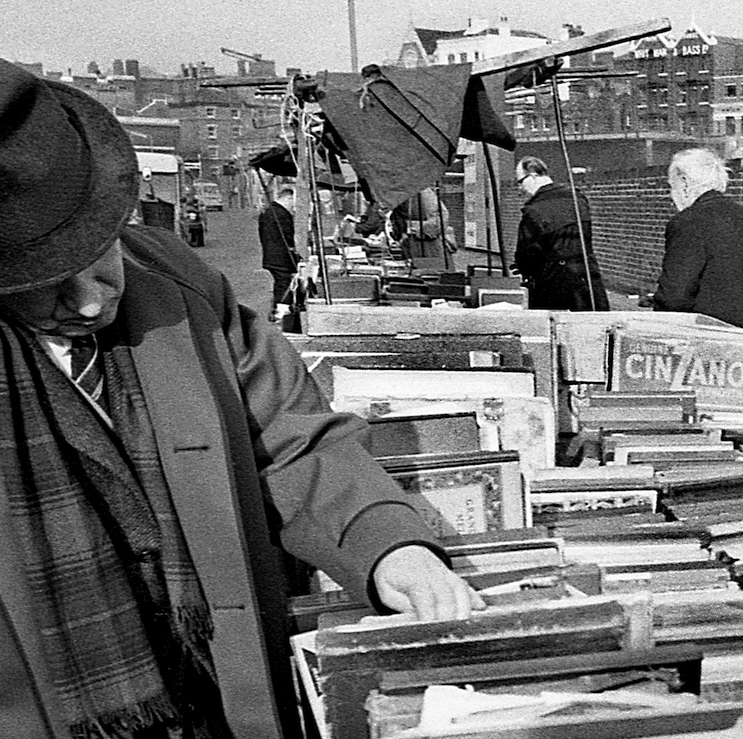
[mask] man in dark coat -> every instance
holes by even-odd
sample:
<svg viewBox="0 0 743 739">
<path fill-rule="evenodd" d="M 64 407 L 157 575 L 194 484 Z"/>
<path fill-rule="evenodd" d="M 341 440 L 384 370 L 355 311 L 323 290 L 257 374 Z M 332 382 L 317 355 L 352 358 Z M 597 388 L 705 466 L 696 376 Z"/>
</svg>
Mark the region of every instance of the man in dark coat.
<svg viewBox="0 0 743 739">
<path fill-rule="evenodd" d="M 608 298 L 592 248 L 591 220 L 588 202 L 582 194 L 578 194 L 585 253 L 582 247 L 577 218 L 570 188 L 553 182 L 543 161 L 534 157 L 525 157 L 516 166 L 516 184 L 529 198 L 522 208 L 522 218 L 519 227 L 515 261 L 529 288 L 529 307 L 542 309 L 591 310 L 609 310 Z M 588 263 L 591 282 L 587 280 L 586 263 Z"/>
<path fill-rule="evenodd" d="M 666 247 L 658 286 L 653 301 L 655 311 L 698 312 L 743 328 L 743 207 L 724 194 L 728 180 L 728 174 L 724 163 L 716 153 L 704 149 L 690 149 L 675 154 L 669 167 L 668 177 L 673 201 L 679 212 L 668 221 L 665 234 Z"/>
<path fill-rule="evenodd" d="M 284 186 L 278 193 L 276 197 L 259 215 L 259 235 L 263 256 L 262 267 L 272 275 L 274 283 L 273 292 L 274 310 L 278 304 L 294 305 L 292 282 L 297 271 L 299 256 L 295 248 L 293 211 L 294 207 L 294 189 Z"/>
<path fill-rule="evenodd" d="M 75 88 L 38 77 L 0 59 L 0 285 L 0 736 L 16 739 L 169 739 L 287 739 L 299 735 L 287 653 L 285 597 L 279 548 L 318 567 L 361 599 L 425 618 L 463 618 L 484 602 L 445 566 L 439 546 L 399 488 L 362 446 L 367 430 L 361 418 L 333 412 L 282 333 L 235 300 L 225 276 L 207 267 L 186 244 L 162 229 L 126 226 L 138 194 L 137 162 L 126 131 L 101 104 Z"/>
</svg>

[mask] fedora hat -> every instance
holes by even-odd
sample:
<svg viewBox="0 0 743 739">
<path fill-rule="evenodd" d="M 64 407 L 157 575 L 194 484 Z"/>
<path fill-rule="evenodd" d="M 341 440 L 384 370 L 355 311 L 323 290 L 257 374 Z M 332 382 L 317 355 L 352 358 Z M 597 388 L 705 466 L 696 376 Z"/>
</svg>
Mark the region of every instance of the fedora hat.
<svg viewBox="0 0 743 739">
<path fill-rule="evenodd" d="M 0 59 L 0 295 L 54 284 L 88 267 L 108 250 L 131 214 L 138 197 L 138 172 L 136 156 L 128 136 L 113 114 L 92 97 L 64 83 L 40 78 L 7 61 Z"/>
</svg>

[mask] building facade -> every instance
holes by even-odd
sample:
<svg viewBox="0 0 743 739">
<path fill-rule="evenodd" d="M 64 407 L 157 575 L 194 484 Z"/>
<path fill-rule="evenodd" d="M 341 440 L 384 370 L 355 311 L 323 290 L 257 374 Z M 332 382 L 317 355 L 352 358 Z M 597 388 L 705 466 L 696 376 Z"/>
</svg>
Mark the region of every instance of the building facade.
<svg viewBox="0 0 743 739">
<path fill-rule="evenodd" d="M 173 76 L 160 75 L 141 67 L 137 60 L 114 60 L 110 70 L 102 71 L 96 62 L 90 63 L 85 74 L 45 72 L 41 64 L 15 63 L 39 76 L 58 80 L 82 90 L 98 100 L 116 115 L 130 134 L 134 146 L 146 150 L 170 150 L 183 158 L 188 173 L 193 177 L 218 182 L 227 203 L 236 189 L 244 189 L 243 177 L 248 160 L 255 154 L 279 143 L 281 131 L 280 117 L 285 85 L 268 85 L 263 89 L 251 85 L 203 86 L 217 81 L 214 68 L 203 63 L 181 65 L 181 74 Z M 255 76 L 275 78 L 274 62 L 257 56 L 250 64 L 238 63 L 237 78 Z"/>
<path fill-rule="evenodd" d="M 420 28 L 411 25 L 408 29 L 399 53 L 397 63 L 408 68 L 426 66 L 433 64 L 448 64 L 474 62 L 508 53 L 524 50 L 549 43 L 549 38 L 536 32 L 511 28 L 506 17 L 502 17 L 498 25 L 492 26 L 485 19 L 470 19 L 467 29 L 456 30 L 443 30 Z"/>
</svg>

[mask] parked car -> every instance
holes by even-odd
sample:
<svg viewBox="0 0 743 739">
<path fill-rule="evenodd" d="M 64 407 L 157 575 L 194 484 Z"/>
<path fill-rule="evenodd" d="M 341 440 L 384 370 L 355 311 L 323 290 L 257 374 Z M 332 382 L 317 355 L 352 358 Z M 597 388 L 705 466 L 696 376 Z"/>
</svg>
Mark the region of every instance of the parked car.
<svg viewBox="0 0 743 739">
<path fill-rule="evenodd" d="M 215 210 L 222 211 L 224 208 L 223 198 L 221 192 L 217 183 L 211 182 L 194 182 L 193 185 L 194 192 L 201 202 L 203 203 L 207 210 Z"/>
</svg>

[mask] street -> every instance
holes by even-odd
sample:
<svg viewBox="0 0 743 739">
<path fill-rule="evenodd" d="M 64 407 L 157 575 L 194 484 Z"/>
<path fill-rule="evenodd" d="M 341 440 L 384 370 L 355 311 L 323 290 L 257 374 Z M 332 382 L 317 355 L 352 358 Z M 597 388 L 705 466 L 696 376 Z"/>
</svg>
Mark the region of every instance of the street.
<svg viewBox="0 0 743 739">
<path fill-rule="evenodd" d="M 206 263 L 222 271 L 230 281 L 239 301 L 255 309 L 260 315 L 267 317 L 272 307 L 271 295 L 272 278 L 261 266 L 261 252 L 257 229 L 257 214 L 253 208 L 239 209 L 235 208 L 222 211 L 209 211 L 205 246 L 193 249 Z"/>
</svg>

